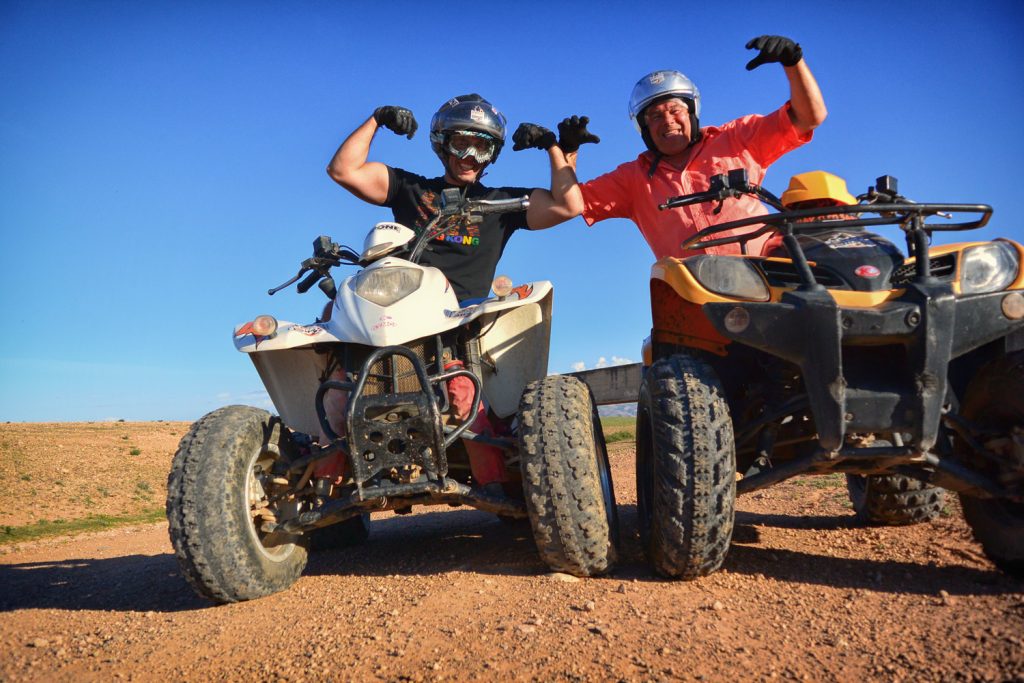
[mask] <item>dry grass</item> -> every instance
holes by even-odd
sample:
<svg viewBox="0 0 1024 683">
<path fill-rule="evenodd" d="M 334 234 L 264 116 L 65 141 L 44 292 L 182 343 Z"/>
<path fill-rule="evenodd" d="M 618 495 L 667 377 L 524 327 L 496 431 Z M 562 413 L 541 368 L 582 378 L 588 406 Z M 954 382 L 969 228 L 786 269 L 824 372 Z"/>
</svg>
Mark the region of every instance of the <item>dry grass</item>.
<svg viewBox="0 0 1024 683">
<path fill-rule="evenodd" d="M 150 516 L 164 505 L 167 472 L 178 442 L 190 426 L 183 422 L 99 422 L 95 423 L 0 423 L 0 543 L 9 529 L 31 526 L 59 528 L 70 523 L 90 519 L 132 518 Z"/>
</svg>

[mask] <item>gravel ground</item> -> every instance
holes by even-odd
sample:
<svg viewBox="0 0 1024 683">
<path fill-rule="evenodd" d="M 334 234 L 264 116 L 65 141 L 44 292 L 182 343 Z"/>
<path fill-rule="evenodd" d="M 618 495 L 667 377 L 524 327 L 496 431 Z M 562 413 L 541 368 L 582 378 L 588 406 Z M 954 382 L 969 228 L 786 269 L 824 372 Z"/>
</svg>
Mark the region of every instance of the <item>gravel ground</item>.
<svg viewBox="0 0 1024 683">
<path fill-rule="evenodd" d="M 694 582 L 665 581 L 652 576 L 644 562 L 637 535 L 632 443 L 610 448 L 624 542 L 620 564 L 609 577 L 581 580 L 548 572 L 536 554 L 528 527 L 503 524 L 487 514 L 467 508 L 419 508 L 410 516 L 376 515 L 370 542 L 359 548 L 314 554 L 303 577 L 288 591 L 252 602 L 216 607 L 195 596 L 180 574 L 163 523 L 0 547 L 0 681 L 126 680 L 245 681 L 627 680 L 988 681 L 1024 680 L 1024 584 L 997 573 L 977 548 L 955 504 L 935 522 L 904 528 L 856 527 L 841 477 L 797 479 L 741 498 L 732 548 L 721 572 Z M 126 439 L 114 430 L 116 440 L 142 443 L 141 426 Z M 183 431 L 175 425 L 160 425 L 170 440 Z"/>
</svg>

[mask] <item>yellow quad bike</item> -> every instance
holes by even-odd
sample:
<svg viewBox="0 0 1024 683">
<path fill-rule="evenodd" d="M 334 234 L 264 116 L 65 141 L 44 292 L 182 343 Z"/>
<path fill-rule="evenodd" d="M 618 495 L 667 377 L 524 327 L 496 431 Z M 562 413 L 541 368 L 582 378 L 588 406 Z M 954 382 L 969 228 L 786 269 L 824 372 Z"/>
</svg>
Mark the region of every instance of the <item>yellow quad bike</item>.
<svg viewBox="0 0 1024 683">
<path fill-rule="evenodd" d="M 796 177 L 788 195 L 839 181 L 847 199 L 817 208 L 791 209 L 763 188 L 749 184 L 743 170 L 713 178 L 708 192 L 672 198 L 661 209 L 753 195 L 779 212 L 708 227 L 683 244 L 684 250 L 740 242 L 743 255 L 665 258 L 653 265 L 651 277 L 653 333 L 645 348 L 645 370 L 638 401 L 636 466 L 641 537 L 653 569 L 668 577 L 691 579 L 714 572 L 724 562 L 733 532 L 735 495 L 763 488 L 798 475 L 845 473 L 855 512 L 862 521 L 879 524 L 908 524 L 933 518 L 943 507 L 943 488 L 958 492 L 966 520 L 989 558 L 1004 572 L 1024 577 L 1024 279 L 1021 244 L 1003 239 L 929 247 L 932 232 L 981 228 L 993 212 L 988 205 L 914 203 L 898 194 L 895 179 L 886 175 L 855 201 L 839 178 L 819 172 Z M 868 227 L 895 224 L 905 233 L 909 257 Z M 747 242 L 770 234 L 766 256 L 747 254 Z"/>
</svg>

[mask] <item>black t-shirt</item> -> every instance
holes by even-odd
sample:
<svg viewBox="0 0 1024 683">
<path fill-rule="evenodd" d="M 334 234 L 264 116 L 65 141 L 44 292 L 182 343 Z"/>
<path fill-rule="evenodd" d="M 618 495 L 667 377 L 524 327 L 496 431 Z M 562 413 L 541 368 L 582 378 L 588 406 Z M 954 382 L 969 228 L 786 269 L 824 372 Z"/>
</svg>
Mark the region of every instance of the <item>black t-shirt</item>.
<svg viewBox="0 0 1024 683">
<path fill-rule="evenodd" d="M 484 215 L 479 223 L 456 225 L 432 240 L 423 253 L 419 263 L 440 269 L 452 285 L 458 299 L 480 298 L 488 295 L 498 262 L 507 242 L 515 230 L 528 227 L 525 211 Z M 396 168 L 389 167 L 389 193 L 383 205 L 392 209 L 395 221 L 414 230 L 418 234 L 439 212 L 441 191 L 452 186 L 441 177 L 430 179 Z M 516 187 L 489 188 L 475 182 L 465 191 L 468 198 L 490 200 L 520 198 L 531 194 L 533 189 Z"/>
</svg>

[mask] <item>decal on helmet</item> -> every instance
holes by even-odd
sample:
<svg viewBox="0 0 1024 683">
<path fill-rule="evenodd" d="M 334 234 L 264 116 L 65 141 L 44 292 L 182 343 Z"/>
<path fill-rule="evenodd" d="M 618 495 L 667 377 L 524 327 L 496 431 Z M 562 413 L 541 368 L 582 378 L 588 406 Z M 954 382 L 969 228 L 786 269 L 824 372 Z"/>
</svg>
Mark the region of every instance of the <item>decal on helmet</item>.
<svg viewBox="0 0 1024 683">
<path fill-rule="evenodd" d="M 474 107 L 470 113 L 470 118 L 475 122 L 479 123 L 483 122 L 486 118 L 486 114 L 481 107 Z"/>
</svg>

